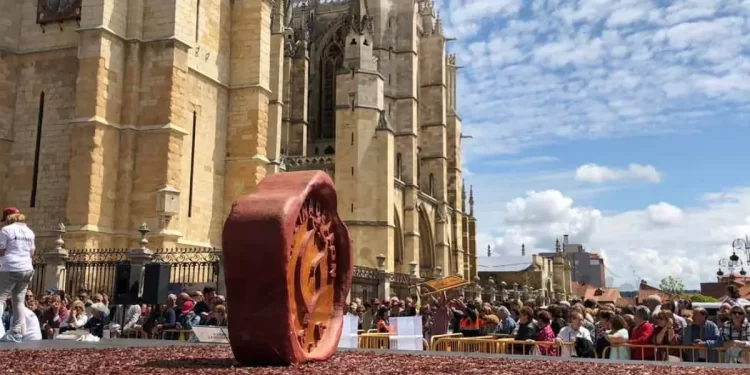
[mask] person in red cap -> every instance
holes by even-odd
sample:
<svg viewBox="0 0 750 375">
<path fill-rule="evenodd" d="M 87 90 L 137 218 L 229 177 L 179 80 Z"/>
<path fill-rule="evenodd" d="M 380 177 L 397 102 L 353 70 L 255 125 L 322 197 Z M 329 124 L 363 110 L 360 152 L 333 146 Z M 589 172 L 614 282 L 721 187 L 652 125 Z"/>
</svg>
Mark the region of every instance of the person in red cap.
<svg viewBox="0 0 750 375">
<path fill-rule="evenodd" d="M 34 273 L 32 259 L 35 249 L 35 234 L 26 224 L 26 217 L 16 207 L 10 207 L 3 210 L 2 220 L 5 225 L 0 230 L 0 311 L 5 311 L 5 303 L 10 295 L 12 302 L 13 312 L 12 326 L 8 332 L 2 337 L 0 341 L 21 342 L 26 331 L 25 319 L 14 319 L 24 316 L 24 305 L 26 293 Z"/>
</svg>

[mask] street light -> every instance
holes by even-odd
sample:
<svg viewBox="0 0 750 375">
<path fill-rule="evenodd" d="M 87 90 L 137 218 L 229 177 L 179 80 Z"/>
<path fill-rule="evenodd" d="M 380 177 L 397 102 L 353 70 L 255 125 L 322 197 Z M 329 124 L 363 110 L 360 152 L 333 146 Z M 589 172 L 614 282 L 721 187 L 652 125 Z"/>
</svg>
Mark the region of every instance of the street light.
<svg viewBox="0 0 750 375">
<path fill-rule="evenodd" d="M 732 242 L 733 252 L 731 256 L 719 260 L 719 271 L 718 269 L 717 274 L 719 281 L 724 274 L 723 269 L 727 269 L 729 273 L 729 278 L 734 278 L 735 269 L 737 268 L 741 269 L 739 273 L 743 278 L 748 274 L 744 269 L 743 263 L 740 259 L 735 250 L 746 251 L 746 256 L 750 255 L 750 249 L 748 246 L 747 236 L 746 239 L 737 239 Z"/>
<path fill-rule="evenodd" d="M 739 238 L 736 239 L 732 242 L 733 252 L 739 251 L 742 252 L 744 251 L 747 262 L 750 267 L 750 240 L 746 234 L 745 239 Z"/>
</svg>

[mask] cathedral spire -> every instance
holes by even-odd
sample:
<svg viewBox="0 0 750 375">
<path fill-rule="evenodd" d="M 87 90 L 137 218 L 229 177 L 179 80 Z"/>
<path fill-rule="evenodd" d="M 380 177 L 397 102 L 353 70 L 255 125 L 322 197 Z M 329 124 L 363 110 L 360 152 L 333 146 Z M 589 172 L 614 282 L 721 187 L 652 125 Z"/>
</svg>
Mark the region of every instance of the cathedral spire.
<svg viewBox="0 0 750 375">
<path fill-rule="evenodd" d="M 466 202 L 466 197 L 465 180 L 462 179 L 462 199 L 461 209 L 465 214 Z"/>
<path fill-rule="evenodd" d="M 469 215 L 472 216 L 474 216 L 474 202 L 473 189 L 473 185 L 470 185 L 470 192 L 469 199 L 470 211 Z"/>
<path fill-rule="evenodd" d="M 442 19 L 439 12 L 438 11 L 435 22 L 434 31 L 432 31 L 436 34 L 441 35 L 443 34 L 443 24 Z"/>
<path fill-rule="evenodd" d="M 373 19 L 368 9 L 367 0 L 351 0 L 349 8 L 349 24 L 350 32 L 356 33 L 361 35 L 367 32 L 371 34 L 373 33 Z"/>
</svg>

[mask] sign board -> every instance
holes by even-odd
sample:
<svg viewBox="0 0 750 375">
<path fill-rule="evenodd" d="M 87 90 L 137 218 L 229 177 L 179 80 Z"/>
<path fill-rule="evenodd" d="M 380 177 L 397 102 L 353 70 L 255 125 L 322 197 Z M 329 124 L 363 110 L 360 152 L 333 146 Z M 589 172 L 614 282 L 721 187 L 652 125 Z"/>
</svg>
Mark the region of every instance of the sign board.
<svg viewBox="0 0 750 375">
<path fill-rule="evenodd" d="M 193 327 L 192 330 L 199 342 L 204 343 L 216 343 L 227 344 L 229 343 L 228 332 L 227 327 L 198 326 L 199 327 Z"/>
<path fill-rule="evenodd" d="M 421 296 L 425 296 L 469 285 L 470 281 L 466 280 L 461 277 L 456 275 L 452 275 L 441 279 L 429 281 L 421 284 L 417 285 Z"/>
<path fill-rule="evenodd" d="M 399 350 L 414 350 L 419 351 L 424 350 L 422 326 L 422 316 L 411 316 L 409 317 L 397 317 L 389 319 L 389 323 L 393 329 L 393 334 L 389 337 L 390 345 L 390 349 Z"/>
</svg>

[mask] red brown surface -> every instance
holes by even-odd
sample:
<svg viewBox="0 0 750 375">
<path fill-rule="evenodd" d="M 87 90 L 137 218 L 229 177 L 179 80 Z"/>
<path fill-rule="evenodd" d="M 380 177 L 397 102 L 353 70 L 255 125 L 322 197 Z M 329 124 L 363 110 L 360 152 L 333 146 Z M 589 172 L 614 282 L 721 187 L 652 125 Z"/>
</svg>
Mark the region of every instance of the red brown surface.
<svg viewBox="0 0 750 375">
<path fill-rule="evenodd" d="M 483 359 L 468 357 L 385 355 L 356 352 L 352 353 L 337 353 L 328 361 L 288 367 L 241 367 L 233 359 L 232 351 L 227 346 L 215 347 L 186 346 L 182 347 L 138 348 L 115 350 L 6 351 L 0 355 L 0 370 L 2 374 L 27 374 L 32 375 L 65 374 L 129 375 L 144 374 L 196 375 L 209 374 L 256 374 L 271 375 L 294 374 L 325 375 L 351 374 L 362 375 L 395 375 L 490 374 L 537 375 L 567 374 L 666 375 L 731 375 L 748 374 L 748 369 L 727 369 L 639 365 L 595 364 L 558 361 L 544 361 L 497 359 Z"/>
<path fill-rule="evenodd" d="M 322 171 L 307 171 L 272 175 L 263 180 L 255 194 L 242 197 L 235 202 L 224 227 L 223 244 L 227 298 L 230 302 L 231 316 L 229 335 L 231 346 L 238 361 L 244 364 L 286 364 L 328 359 L 335 351 L 341 334 L 345 302 L 350 289 L 353 270 L 351 241 L 348 230 L 338 216 L 335 188 L 329 176 Z"/>
</svg>

